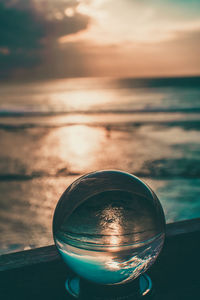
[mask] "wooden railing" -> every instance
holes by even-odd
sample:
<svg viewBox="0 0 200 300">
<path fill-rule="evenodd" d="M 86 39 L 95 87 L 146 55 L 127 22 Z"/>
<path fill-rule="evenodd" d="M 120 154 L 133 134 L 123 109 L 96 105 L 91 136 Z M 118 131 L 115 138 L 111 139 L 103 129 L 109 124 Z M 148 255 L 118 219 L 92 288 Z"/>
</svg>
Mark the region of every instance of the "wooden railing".
<svg viewBox="0 0 200 300">
<path fill-rule="evenodd" d="M 200 299 L 200 278 L 199 274 L 200 266 L 200 219 L 194 219 L 170 224 L 166 226 L 166 240 L 161 254 L 155 263 L 148 272 L 151 277 L 156 290 L 155 295 L 155 299 L 163 300 L 168 299 L 173 300 L 196 299 Z M 24 299 L 28 300 L 52 299 L 71 299 L 67 295 L 64 286 L 65 279 L 71 272 L 62 261 L 59 256 L 54 245 L 45 247 L 16 253 L 8 254 L 0 256 L 0 299 L 20 300 Z"/>
</svg>

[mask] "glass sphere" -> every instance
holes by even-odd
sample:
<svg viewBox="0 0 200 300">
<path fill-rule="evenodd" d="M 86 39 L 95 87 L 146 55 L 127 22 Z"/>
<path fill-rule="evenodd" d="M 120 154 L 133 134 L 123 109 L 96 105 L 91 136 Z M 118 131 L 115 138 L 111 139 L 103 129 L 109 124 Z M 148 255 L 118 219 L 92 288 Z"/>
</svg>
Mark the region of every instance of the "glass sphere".
<svg viewBox="0 0 200 300">
<path fill-rule="evenodd" d="M 165 233 L 165 220 L 163 211 L 160 203 L 154 192 L 143 182 L 134 176 L 125 172 L 110 170 L 91 173 L 79 178 L 69 186 L 61 197 L 58 203 L 54 214 L 53 225 L 53 233 L 56 246 L 66 264 L 77 274 L 81 277 L 92 282 L 105 285 L 118 284 L 122 284 L 134 279 L 147 270 L 156 259 L 161 250 L 164 241 Z"/>
</svg>

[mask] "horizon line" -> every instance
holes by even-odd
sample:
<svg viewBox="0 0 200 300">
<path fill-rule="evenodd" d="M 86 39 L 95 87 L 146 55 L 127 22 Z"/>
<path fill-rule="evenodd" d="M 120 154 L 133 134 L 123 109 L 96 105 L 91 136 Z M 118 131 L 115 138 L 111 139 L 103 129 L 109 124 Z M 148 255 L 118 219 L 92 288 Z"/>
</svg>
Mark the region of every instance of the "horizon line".
<svg viewBox="0 0 200 300">
<path fill-rule="evenodd" d="M 36 78 L 22 78 L 18 79 L 10 78 L 2 79 L 0 76 L 0 84 L 3 83 L 31 83 L 38 82 L 66 80 L 94 80 L 102 79 L 109 80 L 125 80 L 129 79 L 140 80 L 145 80 L 172 79 L 181 79 L 181 78 L 185 79 L 200 78 L 200 72 L 199 74 L 195 74 L 173 75 L 162 75 L 160 76 L 156 75 L 148 76 L 117 76 L 75 76 L 67 77 L 69 76 L 63 77 L 64 76 L 56 77 L 52 76 L 48 77 Z"/>
</svg>

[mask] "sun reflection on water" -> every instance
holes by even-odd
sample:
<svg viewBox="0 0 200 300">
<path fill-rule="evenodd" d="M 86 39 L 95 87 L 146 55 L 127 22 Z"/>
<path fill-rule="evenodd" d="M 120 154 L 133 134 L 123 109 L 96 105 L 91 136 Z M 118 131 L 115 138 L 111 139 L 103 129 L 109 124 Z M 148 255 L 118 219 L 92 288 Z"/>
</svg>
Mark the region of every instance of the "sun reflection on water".
<svg viewBox="0 0 200 300">
<path fill-rule="evenodd" d="M 103 140 L 105 135 L 104 130 L 100 129 L 92 128 L 88 126 L 82 125 L 76 125 L 74 126 L 70 126 L 66 128 L 61 128 L 56 132 L 57 137 L 57 141 L 59 146 L 58 149 L 61 159 L 69 163 L 70 165 L 70 169 L 74 171 L 87 169 L 94 165 L 97 153 L 100 149 L 102 140 Z"/>
<path fill-rule="evenodd" d="M 108 206 L 102 212 L 100 226 L 102 230 L 101 234 L 106 236 L 105 241 L 105 243 L 111 247 L 115 247 L 115 252 L 122 242 L 123 228 L 122 226 L 123 216 L 119 208 Z"/>
</svg>

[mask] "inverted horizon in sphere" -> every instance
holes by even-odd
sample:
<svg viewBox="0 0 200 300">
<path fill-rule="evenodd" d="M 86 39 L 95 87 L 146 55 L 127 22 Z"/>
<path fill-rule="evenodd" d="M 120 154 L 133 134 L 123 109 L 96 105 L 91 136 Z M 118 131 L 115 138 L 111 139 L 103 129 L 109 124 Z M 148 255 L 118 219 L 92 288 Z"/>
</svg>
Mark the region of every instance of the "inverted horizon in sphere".
<svg viewBox="0 0 200 300">
<path fill-rule="evenodd" d="M 147 270 L 157 257 L 161 250 L 164 241 L 165 233 L 165 221 L 163 211 L 158 199 L 152 191 L 141 181 L 137 178 L 127 173 L 117 171 L 108 170 L 91 173 L 80 178 L 69 187 L 62 196 L 56 208 L 53 221 L 53 230 L 54 238 L 57 248 L 66 264 L 80 276 L 90 281 L 101 284 L 122 284 L 134 279 Z"/>
</svg>

